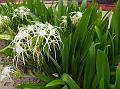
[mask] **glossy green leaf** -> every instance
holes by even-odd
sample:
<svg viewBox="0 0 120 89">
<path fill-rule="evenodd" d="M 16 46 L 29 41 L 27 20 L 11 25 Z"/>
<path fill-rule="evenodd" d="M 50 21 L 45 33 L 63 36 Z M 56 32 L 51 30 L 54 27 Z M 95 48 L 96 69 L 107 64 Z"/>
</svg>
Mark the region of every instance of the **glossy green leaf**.
<svg viewBox="0 0 120 89">
<path fill-rule="evenodd" d="M 54 80 L 50 82 L 45 86 L 47 87 L 52 86 L 65 85 L 66 84 L 63 80 L 57 79 L 58 80 Z"/>
<path fill-rule="evenodd" d="M 70 88 L 71 89 L 80 89 L 80 88 L 76 83 L 69 75 L 64 73 L 61 78 L 63 81 L 67 83 Z"/>
<path fill-rule="evenodd" d="M 53 57 L 49 54 L 47 54 L 48 56 L 55 66 L 55 67 L 60 75 L 62 72 L 61 67 L 57 62 L 54 58 L 53 60 Z"/>
<path fill-rule="evenodd" d="M 102 39 L 102 34 L 100 30 L 97 26 L 95 26 L 95 30 L 97 34 L 99 41 L 103 40 Z"/>
<path fill-rule="evenodd" d="M 0 34 L 0 39 L 7 40 L 13 40 L 13 36 L 6 34 Z"/>
<path fill-rule="evenodd" d="M 47 83 L 53 81 L 54 79 L 50 77 L 39 73 L 35 73 L 35 77 L 41 80 L 42 81 L 43 81 Z"/>
<path fill-rule="evenodd" d="M 61 88 L 63 89 L 68 89 L 67 85 L 66 85 Z"/>
<path fill-rule="evenodd" d="M 64 44 L 62 52 L 62 65 L 63 73 L 68 73 L 69 67 L 69 47 L 67 39 L 65 38 L 63 42 Z"/>
<path fill-rule="evenodd" d="M 87 0 L 82 0 L 82 5 L 81 3 L 80 11 L 84 11 L 86 8 L 87 4 Z"/>
<path fill-rule="evenodd" d="M 59 0 L 58 5 L 58 16 L 60 17 L 64 15 L 64 9 L 63 0 Z"/>
<path fill-rule="evenodd" d="M 114 48 L 115 56 L 119 55 L 120 53 L 120 46 L 119 48 L 120 42 L 120 29 L 119 31 L 120 27 L 120 19 L 119 21 L 120 17 L 120 9 L 119 11 L 120 5 L 120 0 L 118 0 L 117 4 L 116 9 L 113 15 L 111 24 L 112 26 L 112 31 L 115 35 L 114 44 Z"/>
<path fill-rule="evenodd" d="M 13 53 L 13 48 L 8 46 L 0 50 L 0 55 L 13 57 L 14 51 Z"/>
<path fill-rule="evenodd" d="M 116 78 L 115 85 L 115 89 L 120 89 L 120 64 L 118 64 L 116 71 Z"/>
<path fill-rule="evenodd" d="M 98 80 L 100 80 L 100 86 L 104 85 L 101 83 L 104 81 L 105 88 L 107 88 L 108 82 L 109 84 L 110 76 L 110 71 L 109 64 L 107 56 L 104 52 L 104 51 L 101 50 L 97 50 L 96 59 L 96 68 Z"/>
<path fill-rule="evenodd" d="M 94 43 L 92 43 L 90 48 L 89 49 L 88 55 L 87 56 L 85 69 L 84 78 L 84 84 L 83 82 L 84 86 L 83 84 L 83 89 L 90 89 L 91 85 L 91 81 L 92 82 L 95 75 L 95 61 L 96 63 L 95 58 L 95 48 Z"/>
<path fill-rule="evenodd" d="M 105 89 L 104 84 L 104 78 L 103 76 L 100 80 L 99 89 Z"/>
<path fill-rule="evenodd" d="M 43 86 L 45 84 L 41 85 L 43 84 L 20 84 L 22 85 L 18 85 L 17 88 L 20 89 L 48 89 Z"/>
</svg>

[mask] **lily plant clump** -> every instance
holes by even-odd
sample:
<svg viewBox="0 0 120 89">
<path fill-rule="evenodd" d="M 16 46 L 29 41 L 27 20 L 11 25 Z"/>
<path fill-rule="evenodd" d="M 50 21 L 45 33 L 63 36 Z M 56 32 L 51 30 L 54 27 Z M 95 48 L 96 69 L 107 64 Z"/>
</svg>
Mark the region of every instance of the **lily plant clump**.
<svg viewBox="0 0 120 89">
<path fill-rule="evenodd" d="M 32 25 L 27 25 L 29 26 L 19 28 L 19 30 L 18 35 L 17 33 L 13 41 L 12 40 L 13 47 L 14 45 L 13 49 L 15 50 L 15 58 L 17 62 L 20 59 L 20 57 L 25 65 L 25 55 L 28 56 L 31 54 L 32 54 L 33 59 L 38 61 L 37 62 L 39 65 L 40 61 L 40 58 L 42 61 L 44 53 L 50 54 L 50 52 L 54 52 L 54 53 L 56 59 L 56 50 L 60 50 L 62 41 L 59 33 L 59 28 L 55 26 L 50 25 L 52 24 L 46 23 L 45 24 L 38 22 L 36 22 L 36 23 Z"/>
</svg>

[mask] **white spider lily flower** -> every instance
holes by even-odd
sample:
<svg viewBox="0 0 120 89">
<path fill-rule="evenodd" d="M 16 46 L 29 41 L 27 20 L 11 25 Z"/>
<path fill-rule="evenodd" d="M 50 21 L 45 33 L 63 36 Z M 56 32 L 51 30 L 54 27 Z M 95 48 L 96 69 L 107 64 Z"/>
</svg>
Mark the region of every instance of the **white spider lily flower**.
<svg viewBox="0 0 120 89">
<path fill-rule="evenodd" d="M 34 28 L 34 25 L 29 25 L 28 24 L 27 29 L 30 33 L 31 30 L 32 32 Z M 24 29 L 24 28 L 23 27 L 23 29 Z"/>
<path fill-rule="evenodd" d="M 15 50 L 17 54 L 19 54 L 23 52 L 25 50 L 19 45 L 21 44 L 17 43 L 15 45 Z"/>
<path fill-rule="evenodd" d="M 56 34 L 55 30 L 51 29 L 50 34 L 51 36 Z"/>
<path fill-rule="evenodd" d="M 0 77 L 0 81 L 2 81 L 6 78 L 11 78 L 10 74 L 15 71 L 14 70 L 11 66 L 8 66 L 4 67 L 4 68 L 1 73 Z"/>
<path fill-rule="evenodd" d="M 0 25 L 4 24 L 3 23 L 1 15 L 0 18 Z"/>
<path fill-rule="evenodd" d="M 71 20 L 73 24 L 75 24 L 80 20 L 82 16 L 82 12 L 74 12 L 70 13 L 75 15 L 71 16 Z"/>
<path fill-rule="evenodd" d="M 61 16 L 61 21 L 60 26 L 66 27 L 67 25 L 67 16 Z"/>
<path fill-rule="evenodd" d="M 22 31 L 21 31 L 16 35 L 14 40 L 12 41 L 15 42 L 19 42 L 20 41 L 29 35 L 28 31 L 26 30 Z"/>
<path fill-rule="evenodd" d="M 3 19 L 7 21 L 8 19 L 9 21 L 9 17 L 7 16 L 3 16 Z"/>
<path fill-rule="evenodd" d="M 53 51 L 56 51 L 56 47 L 57 48 L 60 49 L 61 43 L 62 43 L 60 35 L 58 29 L 58 27 L 52 26 L 52 25 L 48 23 L 42 24 L 44 23 L 37 23 L 39 22 L 35 23 L 34 25 L 28 25 L 27 27 L 19 28 L 19 30 L 18 34 L 17 34 L 12 42 L 16 53 L 16 56 L 14 56 L 18 58 L 20 57 L 24 59 L 22 60 L 26 59 L 24 57 L 24 53 L 28 55 L 29 55 L 30 52 L 33 56 L 33 58 L 37 58 L 35 56 L 37 55 L 38 61 L 39 63 L 39 58 L 40 56 L 42 60 L 43 57 L 41 56 L 43 55 L 42 52 L 48 52 L 48 53 L 53 50 L 51 48 L 55 49 Z M 55 54 L 56 56 L 56 52 L 55 52 Z"/>
<path fill-rule="evenodd" d="M 82 16 L 82 12 L 71 12 L 70 14 L 70 18 L 73 25 L 77 24 L 79 20 L 80 20 Z M 61 21 L 60 26 L 62 27 L 66 27 L 67 25 L 67 16 L 61 16 Z"/>
<path fill-rule="evenodd" d="M 5 30 L 9 28 L 10 20 L 11 19 L 7 16 L 0 15 L 0 32 L 4 32 Z"/>
<path fill-rule="evenodd" d="M 0 24 L 3 23 L 7 23 L 5 22 L 10 21 L 10 18 L 7 16 L 0 15 Z"/>
<path fill-rule="evenodd" d="M 23 20 L 24 15 L 26 17 L 29 15 L 30 9 L 27 8 L 23 6 L 16 8 L 13 12 L 13 18 L 18 17 L 16 16 L 21 16 Z"/>
</svg>

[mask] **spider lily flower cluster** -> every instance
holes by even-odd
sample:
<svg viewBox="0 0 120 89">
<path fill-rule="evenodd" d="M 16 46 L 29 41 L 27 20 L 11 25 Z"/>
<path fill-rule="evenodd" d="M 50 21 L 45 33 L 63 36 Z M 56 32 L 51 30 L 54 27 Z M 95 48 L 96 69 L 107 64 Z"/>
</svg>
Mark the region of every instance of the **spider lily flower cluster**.
<svg viewBox="0 0 120 89">
<path fill-rule="evenodd" d="M 15 72 L 14 71 L 13 67 L 11 66 L 8 66 L 4 67 L 4 68 L 1 73 L 0 78 L 1 83 L 5 78 L 11 79 L 11 73 Z"/>
<path fill-rule="evenodd" d="M 70 18 L 73 25 L 77 24 L 79 20 L 80 20 L 82 16 L 82 12 L 71 12 L 70 14 Z M 61 24 L 60 25 L 65 27 L 66 25 L 67 27 L 67 16 L 62 16 L 61 19 Z"/>
<path fill-rule="evenodd" d="M 5 30 L 8 26 L 8 25 L 10 22 L 10 18 L 7 16 L 0 15 L 0 29 L 1 31 L 0 32 L 4 32 L 2 31 Z"/>
<path fill-rule="evenodd" d="M 0 15 L 0 24 L 6 23 L 11 19 L 7 16 Z"/>
<path fill-rule="evenodd" d="M 73 16 L 70 17 L 73 24 L 75 24 L 81 19 L 82 15 L 82 13 L 80 12 L 72 12 L 71 15 Z"/>
<path fill-rule="evenodd" d="M 23 6 L 16 8 L 13 12 L 13 18 L 14 18 L 18 16 L 22 17 L 23 20 L 23 17 L 27 17 L 29 15 L 30 9 L 27 8 Z"/>
<path fill-rule="evenodd" d="M 67 16 L 61 16 L 61 21 L 60 25 L 64 27 L 68 26 L 67 25 Z"/>
<path fill-rule="evenodd" d="M 15 52 L 16 54 L 15 59 L 17 59 L 16 62 L 21 56 L 22 58 L 22 60 L 25 65 L 25 59 L 24 54 L 29 55 L 28 51 L 29 52 L 32 53 L 34 60 L 37 56 L 38 62 L 38 64 L 40 59 L 39 57 L 43 58 L 42 57 L 42 54 L 43 56 L 42 52 L 47 52 L 48 54 L 51 50 L 52 52 L 51 48 L 55 49 L 53 50 L 55 53 L 56 56 L 56 48 L 59 49 L 60 49 L 61 41 L 62 43 L 58 29 L 58 27 L 55 27 L 48 23 L 45 24 L 41 23 L 36 23 L 33 25 L 29 25 L 26 27 L 19 28 L 19 33 L 17 34 L 12 42 L 14 45 Z"/>
</svg>

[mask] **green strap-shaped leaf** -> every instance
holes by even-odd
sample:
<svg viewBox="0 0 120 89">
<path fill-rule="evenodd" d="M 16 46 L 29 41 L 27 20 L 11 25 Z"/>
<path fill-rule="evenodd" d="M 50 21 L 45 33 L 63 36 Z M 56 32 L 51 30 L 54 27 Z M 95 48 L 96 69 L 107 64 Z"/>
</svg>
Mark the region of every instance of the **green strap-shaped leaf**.
<svg viewBox="0 0 120 89">
<path fill-rule="evenodd" d="M 91 88 L 89 89 L 97 89 L 99 83 L 97 75 L 94 75 L 94 77 L 93 81 L 91 85 Z"/>
<path fill-rule="evenodd" d="M 115 35 L 114 42 L 115 46 L 114 44 L 114 48 L 115 56 L 116 56 L 120 54 L 120 46 L 119 48 L 120 44 L 120 0 L 118 0 L 117 4 L 116 9 L 113 15 L 111 24 L 112 26 L 112 30 Z"/>
<path fill-rule="evenodd" d="M 63 73 L 68 73 L 69 65 L 69 48 L 67 39 L 65 39 L 63 40 L 64 46 L 62 50 L 62 67 Z"/>
<path fill-rule="evenodd" d="M 91 46 L 89 49 L 89 51 L 87 57 L 85 69 L 84 78 L 84 84 L 83 89 L 90 89 L 91 85 L 91 81 L 92 82 L 95 75 L 95 47 L 93 42 Z"/>
<path fill-rule="evenodd" d="M 60 66 L 56 60 L 49 54 L 47 54 L 47 55 L 53 63 L 57 70 L 59 74 L 62 74 L 62 70 Z"/>
<path fill-rule="evenodd" d="M 108 88 L 109 86 L 109 89 L 115 89 L 115 85 L 113 84 L 109 84 Z"/>
<path fill-rule="evenodd" d="M 41 83 L 39 84 L 35 83 L 32 83 L 28 84 L 22 84 L 17 86 L 18 89 L 49 89 L 44 87 L 45 83 Z"/>
<path fill-rule="evenodd" d="M 110 71 L 109 64 L 107 56 L 104 52 L 105 51 L 99 50 L 97 50 L 96 59 L 96 69 L 97 73 L 98 81 L 100 81 L 100 85 L 101 87 L 101 83 L 104 79 L 104 83 L 106 89 L 108 84 L 109 83 L 110 77 Z"/>
<path fill-rule="evenodd" d="M 31 18 L 35 21 L 39 21 L 39 18 L 37 16 L 30 12 L 29 14 Z"/>
<path fill-rule="evenodd" d="M 13 40 L 13 36 L 6 34 L 0 34 L 0 39 L 5 40 Z"/>
<path fill-rule="evenodd" d="M 48 83 L 46 86 L 47 87 L 53 86 L 64 85 L 66 84 L 63 80 L 59 79 L 55 80 L 54 80 Z"/>
<path fill-rule="evenodd" d="M 61 88 L 63 89 L 68 89 L 67 85 L 66 85 Z"/>
<path fill-rule="evenodd" d="M 70 88 L 71 89 L 80 89 L 80 88 L 76 83 L 69 75 L 64 73 L 61 78 L 61 79 L 67 83 Z"/>
<path fill-rule="evenodd" d="M 50 77 L 39 73 L 40 74 L 36 73 L 35 72 L 35 77 L 41 80 L 42 81 L 46 82 L 47 83 L 53 81 L 54 79 Z"/>
<path fill-rule="evenodd" d="M 119 64 L 116 70 L 116 78 L 115 85 L 115 89 L 120 89 L 120 64 Z"/>
<path fill-rule="evenodd" d="M 95 26 L 95 30 L 99 40 L 101 43 L 102 38 L 102 34 L 100 30 L 97 26 Z"/>
<path fill-rule="evenodd" d="M 81 3 L 80 11 L 84 12 L 83 11 L 86 9 L 87 4 L 87 0 L 82 0 L 82 5 Z"/>
<path fill-rule="evenodd" d="M 49 64 L 45 59 L 44 57 L 42 64 L 42 68 L 44 72 L 45 71 L 46 74 L 50 76 L 53 72 L 54 74 L 54 70 L 50 67 L 49 68 Z"/>
<path fill-rule="evenodd" d="M 92 4 L 91 7 L 84 12 L 82 17 L 78 24 L 76 29 L 73 35 L 72 40 L 71 46 L 70 49 L 71 47 L 70 53 L 71 51 L 70 58 L 72 58 L 72 56 L 75 52 L 75 49 L 76 51 L 78 44 L 80 47 L 82 43 L 84 40 L 85 35 L 86 37 L 86 33 L 89 29 L 88 30 L 88 26 L 90 19 L 94 6 Z M 80 44 L 79 45 L 79 43 L 80 43 Z M 80 49 L 79 48 L 79 50 L 80 50 Z"/>
<path fill-rule="evenodd" d="M 99 89 L 105 89 L 104 84 L 104 78 L 103 76 L 100 80 L 99 87 Z"/>
<path fill-rule="evenodd" d="M 4 47 L 6 48 L 0 50 L 0 55 L 8 56 L 13 57 L 13 51 L 12 47 L 6 46 L 8 47 Z"/>
<path fill-rule="evenodd" d="M 63 0 L 59 0 L 58 5 L 58 16 L 60 17 L 64 15 L 64 9 Z"/>
</svg>

